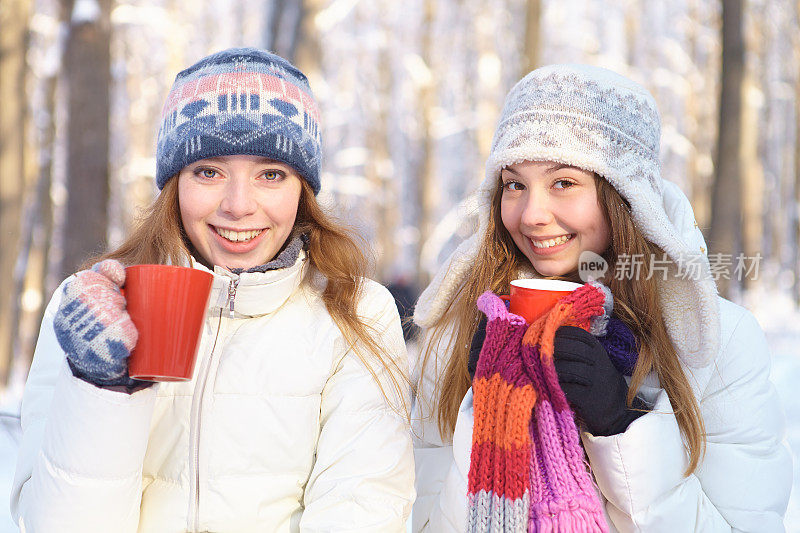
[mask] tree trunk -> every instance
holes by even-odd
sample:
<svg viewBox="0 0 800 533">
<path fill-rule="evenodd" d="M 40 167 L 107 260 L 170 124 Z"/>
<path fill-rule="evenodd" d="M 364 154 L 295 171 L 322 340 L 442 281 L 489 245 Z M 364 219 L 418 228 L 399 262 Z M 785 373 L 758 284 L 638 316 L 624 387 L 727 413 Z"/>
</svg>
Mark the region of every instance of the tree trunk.
<svg viewBox="0 0 800 533">
<path fill-rule="evenodd" d="M 535 69 L 539 66 L 540 50 L 540 29 L 541 7 L 541 0 L 526 0 L 526 18 L 525 35 L 523 55 L 523 76 Z"/>
<path fill-rule="evenodd" d="M 100 10 L 94 17 L 77 18 L 73 0 L 63 0 L 70 8 L 65 13 L 72 13 L 64 55 L 63 65 L 67 95 L 67 159 L 66 163 L 68 196 L 66 209 L 64 253 L 61 266 L 62 276 L 66 277 L 78 268 L 92 255 L 104 251 L 106 246 L 107 212 L 109 193 L 109 159 L 110 58 L 110 13 L 112 0 L 95 0 Z"/>
<path fill-rule="evenodd" d="M 9 377 L 11 383 L 23 382 L 30 366 L 37 336 L 49 294 L 46 285 L 49 250 L 53 228 L 53 207 L 50 195 L 52 180 L 52 167 L 56 125 L 55 116 L 55 105 L 57 78 L 55 74 L 43 81 L 44 104 L 46 108 L 42 111 L 45 124 L 39 126 L 41 131 L 38 152 L 39 165 L 37 182 L 24 212 L 20 250 L 14 273 L 14 288 L 15 300 L 11 315 L 12 329 L 15 333 L 13 341 L 13 354 Z M 38 294 L 39 298 L 34 300 L 37 305 L 30 304 L 23 305 L 22 293 L 28 291 Z"/>
<path fill-rule="evenodd" d="M 382 101 L 385 97 L 376 99 L 375 115 L 370 122 L 366 142 L 369 152 L 367 163 L 367 176 L 374 185 L 378 201 L 373 203 L 376 244 L 381 253 L 376 256 L 376 273 L 379 279 L 385 280 L 390 278 L 391 268 L 397 259 L 398 249 L 395 239 L 395 230 L 399 224 L 397 195 L 394 180 L 387 179 L 386 168 L 390 158 L 388 143 L 388 107 L 389 103 Z M 383 47 L 375 53 L 377 61 L 375 65 L 377 88 L 381 95 L 391 95 L 391 76 L 388 51 Z"/>
<path fill-rule="evenodd" d="M 433 152 L 434 144 L 431 133 L 433 107 L 436 101 L 436 82 L 434 81 L 421 88 L 420 93 L 420 103 L 422 108 L 420 134 L 422 138 L 422 149 L 420 170 L 417 186 L 419 213 L 418 227 L 419 233 L 420 253 L 431 235 L 434 225 L 434 204 L 435 192 L 433 188 L 436 181 L 432 175 L 434 167 L 434 156 Z M 435 16 L 435 3 L 431 0 L 424 0 L 424 29 L 421 46 L 421 54 L 424 61 L 427 65 L 432 65 L 433 48 L 434 44 L 433 23 Z M 417 286 L 424 287 L 430 282 L 430 276 L 424 267 L 422 252 L 417 257 Z"/>
<path fill-rule="evenodd" d="M 712 204 L 709 245 L 715 253 L 733 254 L 734 258 L 741 252 L 742 217 L 741 212 L 741 142 L 742 84 L 744 72 L 743 7 L 743 0 L 723 0 L 722 9 L 722 51 L 721 92 L 719 110 L 719 132 L 715 167 L 716 173 L 712 196 Z M 731 276 L 730 280 L 719 278 L 718 283 L 720 294 L 725 297 L 730 296 L 738 290 L 738 282 Z"/>
<path fill-rule="evenodd" d="M 29 174 L 26 163 L 27 151 L 25 144 L 27 119 L 25 86 L 26 74 L 25 58 L 28 40 L 28 22 L 31 8 L 29 0 L 2 0 L 0 7 L 0 100 L 0 198 L 0 279 L 0 388 L 6 383 L 12 354 L 12 345 L 15 332 L 12 324 L 13 306 L 13 272 L 18 253 L 23 199 Z"/>
<path fill-rule="evenodd" d="M 800 77 L 795 79 L 795 151 L 794 166 L 795 194 L 795 209 L 797 210 L 800 205 Z M 797 306 L 800 307 L 800 243 L 795 241 L 793 249 L 794 277 L 794 299 Z M 794 222 L 794 233 L 800 242 L 800 214 L 798 212 Z M 800 21 L 800 2 L 796 6 L 796 20 Z"/>
<path fill-rule="evenodd" d="M 264 47 L 294 63 L 298 43 L 301 39 L 303 18 L 305 14 L 304 0 L 273 0 L 266 8 L 265 40 Z"/>
</svg>

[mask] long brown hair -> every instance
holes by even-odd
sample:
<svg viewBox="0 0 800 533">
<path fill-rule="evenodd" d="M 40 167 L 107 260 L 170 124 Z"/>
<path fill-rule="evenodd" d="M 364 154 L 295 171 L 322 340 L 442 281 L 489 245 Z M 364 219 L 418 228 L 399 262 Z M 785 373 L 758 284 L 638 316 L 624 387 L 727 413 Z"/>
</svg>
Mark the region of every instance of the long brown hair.
<svg viewBox="0 0 800 533">
<path fill-rule="evenodd" d="M 604 256 L 609 265 L 605 282 L 614 296 L 614 310 L 617 317 L 631 328 L 639 343 L 639 355 L 630 384 L 627 401 L 629 406 L 648 373 L 655 371 L 672 404 L 689 456 L 686 475 L 696 470 L 705 448 L 705 430 L 698 403 L 667 333 L 658 297 L 657 276 L 647 279 L 647 274 L 619 280 L 614 275 L 617 257 L 623 254 L 662 257 L 662 251 L 655 245 L 647 241 L 635 225 L 628 204 L 606 180 L 595 174 L 598 202 L 611 229 L 611 244 Z M 474 303 L 486 289 L 498 293 L 507 293 L 511 283 L 524 269 L 533 270 L 529 261 L 516 246 L 501 220 L 502 182 L 499 177 L 491 199 L 491 214 L 475 264 L 457 295 L 427 334 L 422 349 L 422 368 L 440 364 L 435 354 L 449 354 L 449 359 L 442 361 L 443 368 L 432 370 L 438 378 L 432 391 L 422 391 L 423 381 L 418 382 L 420 401 L 430 401 L 431 405 L 422 406 L 422 412 L 435 416 L 440 433 L 444 436 L 452 435 L 460 404 L 470 385 L 468 366 L 469 348 L 481 316 Z"/>
<path fill-rule="evenodd" d="M 338 221 L 322 209 L 308 183 L 301 178 L 301 192 L 295 224 L 287 243 L 295 236 L 302 234 L 308 235 L 307 261 L 310 267 L 303 283 L 311 283 L 315 273 L 321 274 L 326 281 L 321 297 L 331 317 L 344 336 L 346 341 L 372 375 L 387 401 L 395 411 L 410 416 L 406 398 L 410 385 L 410 378 L 402 365 L 406 362 L 392 359 L 376 341 L 376 331 L 357 312 L 365 281 L 371 269 L 370 259 L 365 253 L 369 248 L 354 230 Z M 90 260 L 87 266 L 111 257 L 126 265 L 141 264 L 186 264 L 194 250 L 181 222 L 177 175 L 168 180 L 160 194 L 142 216 L 128 238 L 117 249 Z M 379 375 L 388 377 L 390 393 L 385 390 Z M 392 403 L 389 397 L 395 398 L 400 405 Z"/>
<path fill-rule="evenodd" d="M 138 264 L 186 264 L 189 260 L 191 246 L 181 221 L 178 194 L 178 180 L 176 176 L 167 181 L 161 192 L 138 220 L 131 233 L 118 248 L 88 260 L 84 268 L 105 259 L 116 259 L 126 266 Z"/>
</svg>

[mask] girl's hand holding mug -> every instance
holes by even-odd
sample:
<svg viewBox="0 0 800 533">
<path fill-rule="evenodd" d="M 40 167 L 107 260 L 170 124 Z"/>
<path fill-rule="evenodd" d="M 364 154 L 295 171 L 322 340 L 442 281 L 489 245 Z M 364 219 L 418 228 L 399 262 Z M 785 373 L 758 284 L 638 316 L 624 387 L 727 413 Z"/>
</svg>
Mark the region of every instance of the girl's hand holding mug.
<svg viewBox="0 0 800 533">
<path fill-rule="evenodd" d="M 554 364 L 561 387 L 569 403 L 585 425 L 588 432 L 596 436 L 607 436 L 623 433 L 632 422 L 648 411 L 646 404 L 637 396 L 632 404 L 633 409 L 628 408 L 626 402 L 628 387 L 624 377 L 615 367 L 602 343 L 592 334 L 581 328 L 569 326 L 561 326 L 556 332 L 554 342 Z"/>
<path fill-rule="evenodd" d="M 138 333 L 126 310 L 126 301 L 120 290 L 125 282 L 125 268 L 116 260 L 108 259 L 94 265 L 91 269 L 78 272 L 64 288 L 64 293 L 54 319 L 54 327 L 57 339 L 66 354 L 69 365 L 75 376 L 97 386 L 136 386 L 135 382 L 129 378 L 127 360 L 138 339 Z"/>
</svg>

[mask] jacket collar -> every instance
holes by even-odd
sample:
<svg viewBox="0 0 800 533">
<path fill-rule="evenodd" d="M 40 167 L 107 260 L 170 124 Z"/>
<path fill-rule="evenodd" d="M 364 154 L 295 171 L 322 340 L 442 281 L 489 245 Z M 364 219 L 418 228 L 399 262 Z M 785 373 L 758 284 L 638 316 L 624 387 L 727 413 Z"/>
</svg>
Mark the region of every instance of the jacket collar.
<svg viewBox="0 0 800 533">
<path fill-rule="evenodd" d="M 213 272 L 192 257 L 192 267 L 213 273 L 214 279 L 208 305 L 210 311 L 215 313 L 220 311 L 228 312 L 230 308 L 229 294 L 233 293 L 234 317 L 252 317 L 265 315 L 274 312 L 287 301 L 302 283 L 306 269 L 306 253 L 301 251 L 293 264 L 285 268 L 263 272 L 247 272 L 236 274 L 223 267 L 215 266 Z"/>
</svg>

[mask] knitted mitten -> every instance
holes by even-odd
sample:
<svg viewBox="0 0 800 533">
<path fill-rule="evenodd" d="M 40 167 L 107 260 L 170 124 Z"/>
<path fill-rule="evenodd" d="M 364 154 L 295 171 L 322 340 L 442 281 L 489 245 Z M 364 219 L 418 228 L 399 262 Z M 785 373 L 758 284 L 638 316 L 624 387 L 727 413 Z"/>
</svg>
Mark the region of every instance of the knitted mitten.
<svg viewBox="0 0 800 533">
<path fill-rule="evenodd" d="M 126 301 L 120 290 L 125 280 L 125 269 L 117 260 L 105 260 L 93 266 L 91 270 L 80 271 L 64 288 L 64 293 L 54 320 L 54 327 L 57 339 L 65 353 L 70 367 L 75 376 L 97 386 L 122 386 L 131 387 L 144 386 L 148 383 L 131 379 L 128 374 L 127 359 L 136 344 L 138 333 L 126 310 Z"/>
</svg>

